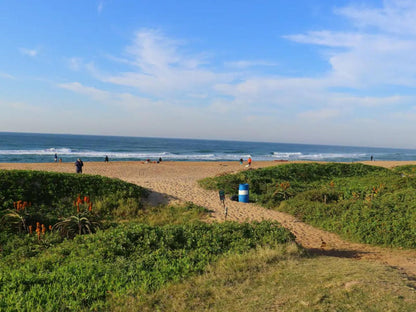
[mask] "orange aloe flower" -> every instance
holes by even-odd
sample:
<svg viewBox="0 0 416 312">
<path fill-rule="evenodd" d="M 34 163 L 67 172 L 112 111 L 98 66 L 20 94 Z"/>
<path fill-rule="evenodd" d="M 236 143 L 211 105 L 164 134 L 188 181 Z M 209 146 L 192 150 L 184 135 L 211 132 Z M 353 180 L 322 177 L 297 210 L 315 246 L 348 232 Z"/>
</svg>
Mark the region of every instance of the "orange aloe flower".
<svg viewBox="0 0 416 312">
<path fill-rule="evenodd" d="M 49 225 L 49 230 L 52 231 L 52 225 Z"/>
<path fill-rule="evenodd" d="M 38 227 L 37 225 L 36 231 L 38 239 L 39 241 L 40 239 L 41 230 L 39 226 Z M 37 224 L 38 226 L 39 222 L 37 222 Z"/>
<path fill-rule="evenodd" d="M 33 230 L 33 226 L 31 225 L 29 225 L 29 234 L 32 234 Z"/>
<path fill-rule="evenodd" d="M 89 205 L 89 211 L 92 211 L 92 202 L 90 202 Z"/>
</svg>

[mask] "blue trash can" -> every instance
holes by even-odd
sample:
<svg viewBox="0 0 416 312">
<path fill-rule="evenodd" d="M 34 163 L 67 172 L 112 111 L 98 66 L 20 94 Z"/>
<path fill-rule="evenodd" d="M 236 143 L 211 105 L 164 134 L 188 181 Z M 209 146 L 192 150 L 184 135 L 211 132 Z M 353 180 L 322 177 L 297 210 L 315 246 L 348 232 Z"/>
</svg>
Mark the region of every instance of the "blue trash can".
<svg viewBox="0 0 416 312">
<path fill-rule="evenodd" d="M 249 185 L 247 184 L 240 184 L 239 187 L 239 202 L 248 203 L 249 201 Z"/>
</svg>

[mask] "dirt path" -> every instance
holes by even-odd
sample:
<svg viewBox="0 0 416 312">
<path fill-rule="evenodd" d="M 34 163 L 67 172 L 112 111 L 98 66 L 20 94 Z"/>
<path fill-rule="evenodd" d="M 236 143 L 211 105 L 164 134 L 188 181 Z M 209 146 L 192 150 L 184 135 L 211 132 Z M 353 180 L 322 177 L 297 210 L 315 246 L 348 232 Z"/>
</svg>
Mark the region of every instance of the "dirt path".
<svg viewBox="0 0 416 312">
<path fill-rule="evenodd" d="M 160 164 L 145 164 L 137 162 L 114 162 L 109 164 L 97 163 L 86 163 L 84 169 L 85 173 L 102 175 L 117 178 L 146 187 L 153 191 L 150 199 L 154 204 L 172 202 L 191 202 L 203 206 L 212 211 L 212 220 L 224 221 L 223 208 L 219 200 L 218 192 L 204 190 L 198 186 L 197 181 L 205 177 L 234 172 L 248 169 L 238 164 L 225 162 L 205 163 L 192 163 L 164 162 Z M 228 220 L 242 221 L 259 220 L 276 220 L 295 234 L 297 238 L 297 242 L 306 248 L 314 252 L 336 256 L 377 261 L 390 266 L 397 267 L 408 275 L 416 276 L 416 251 L 374 247 L 363 244 L 351 243 L 340 239 L 337 235 L 317 229 L 300 221 L 288 214 L 263 208 L 255 204 L 248 204 L 231 201 L 227 199 L 225 204 L 228 208 Z M 29 169 L 68 172 L 74 172 L 73 164 L 0 164 L 0 169 Z M 253 169 L 278 164 L 269 162 L 253 163 Z M 398 162 L 373 162 L 375 164 L 387 167 L 395 166 Z M 321 249 L 323 240 L 326 246 Z"/>
</svg>

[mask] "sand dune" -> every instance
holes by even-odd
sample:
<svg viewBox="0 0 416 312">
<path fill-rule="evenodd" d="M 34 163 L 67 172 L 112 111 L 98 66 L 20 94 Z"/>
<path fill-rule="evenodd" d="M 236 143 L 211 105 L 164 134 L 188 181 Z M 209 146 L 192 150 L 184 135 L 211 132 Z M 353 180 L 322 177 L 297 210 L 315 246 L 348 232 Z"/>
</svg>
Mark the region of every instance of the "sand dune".
<svg viewBox="0 0 416 312">
<path fill-rule="evenodd" d="M 117 178 L 146 187 L 152 190 L 150 201 L 154 204 L 173 202 L 191 202 L 203 206 L 212 211 L 211 221 L 224 221 L 223 207 L 219 199 L 218 192 L 204 190 L 198 186 L 197 181 L 202 178 L 227 173 L 231 173 L 249 169 L 242 165 L 232 162 L 163 162 L 159 164 L 136 162 L 111 162 L 107 163 L 89 162 L 84 165 L 84 174 L 97 174 Z M 340 239 L 337 235 L 317 229 L 300 221 L 288 214 L 272 210 L 265 209 L 255 204 L 248 204 L 231 201 L 226 198 L 226 205 L 228 209 L 228 220 L 242 221 L 261 220 L 269 219 L 278 221 L 285 227 L 289 229 L 296 235 L 298 243 L 313 252 L 335 256 L 378 261 L 391 266 L 397 267 L 408 274 L 416 276 L 416 251 L 374 247 L 367 245 L 347 242 Z M 17 169 L 40 170 L 60 172 L 75 172 L 74 163 L 59 163 L 25 164 L 20 163 L 0 164 L 0 169 Z M 364 163 L 391 168 L 398 165 L 411 164 L 416 164 L 416 162 L 375 161 Z M 256 168 L 284 164 L 279 162 L 254 162 L 251 168 Z"/>
</svg>

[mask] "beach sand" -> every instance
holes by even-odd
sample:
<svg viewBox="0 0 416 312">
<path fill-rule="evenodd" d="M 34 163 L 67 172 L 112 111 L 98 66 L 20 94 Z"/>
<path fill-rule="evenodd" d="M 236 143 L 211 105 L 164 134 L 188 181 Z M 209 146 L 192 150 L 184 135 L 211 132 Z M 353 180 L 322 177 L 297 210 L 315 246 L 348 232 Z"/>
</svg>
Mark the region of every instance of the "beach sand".
<svg viewBox="0 0 416 312">
<path fill-rule="evenodd" d="M 132 162 L 84 162 L 83 174 L 96 174 L 121 179 L 147 188 L 152 191 L 149 200 L 152 205 L 170 203 L 191 202 L 204 207 L 211 211 L 210 221 L 224 221 L 223 207 L 219 199 L 218 192 L 205 190 L 199 187 L 197 181 L 203 178 L 245 170 L 285 164 L 289 162 L 254 162 L 250 168 L 235 162 L 178 162 L 166 161 L 158 164 L 154 163 Z M 313 253 L 330 256 L 353 258 L 359 260 L 372 260 L 401 269 L 406 274 L 416 276 L 416 251 L 376 247 L 344 241 L 334 234 L 317 229 L 300 221 L 288 214 L 263 208 L 253 203 L 248 204 L 231 201 L 226 197 L 226 205 L 228 209 L 228 219 L 240 222 L 256 220 L 276 220 L 296 235 L 298 243 Z M 74 163 L 8 163 L 0 163 L 0 169 L 14 169 L 37 170 L 74 173 L 75 169 Z M 390 168 L 400 165 L 412 164 L 416 165 L 416 161 L 370 161 L 362 163 Z M 326 244 L 325 248 L 321 248 L 323 240 Z"/>
</svg>

